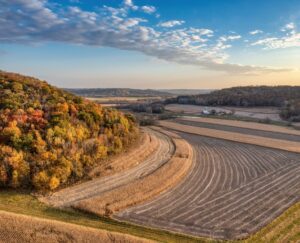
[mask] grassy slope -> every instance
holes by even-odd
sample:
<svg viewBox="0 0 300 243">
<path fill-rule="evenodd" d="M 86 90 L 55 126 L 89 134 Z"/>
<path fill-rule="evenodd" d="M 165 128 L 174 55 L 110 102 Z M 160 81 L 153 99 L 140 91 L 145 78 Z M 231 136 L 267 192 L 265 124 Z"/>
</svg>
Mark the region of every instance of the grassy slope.
<svg viewBox="0 0 300 243">
<path fill-rule="evenodd" d="M 111 219 L 103 218 L 94 215 L 71 210 L 61 210 L 50 207 L 40 202 L 31 195 L 5 190 L 0 192 L 0 210 L 29 215 L 43 218 L 59 220 L 60 221 L 97 228 L 129 234 L 162 242 L 215 242 L 202 239 L 171 233 L 165 231 L 146 228 L 116 221 Z"/>
<path fill-rule="evenodd" d="M 0 192 L 0 210 L 29 215 L 44 218 L 62 221 L 90 227 L 125 233 L 162 242 L 217 242 L 212 240 L 196 238 L 178 234 L 172 233 L 166 231 L 153 229 L 115 221 L 110 219 L 98 217 L 94 215 L 71 210 L 60 210 L 47 206 L 28 194 L 20 193 L 6 190 Z M 231 241 L 236 243 L 269 242 L 300 242 L 300 202 L 293 206 L 270 224 L 262 229 L 254 235 L 243 241 Z"/>
<path fill-rule="evenodd" d="M 245 241 L 245 243 L 262 242 L 300 242 L 300 201 L 298 203 L 288 209 L 288 210 L 275 220 Z"/>
</svg>

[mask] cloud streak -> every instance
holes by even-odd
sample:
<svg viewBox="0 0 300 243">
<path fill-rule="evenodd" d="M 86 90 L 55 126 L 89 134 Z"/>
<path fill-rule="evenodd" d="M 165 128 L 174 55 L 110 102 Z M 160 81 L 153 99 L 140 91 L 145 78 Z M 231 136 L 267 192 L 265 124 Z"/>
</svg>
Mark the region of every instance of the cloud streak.
<svg viewBox="0 0 300 243">
<path fill-rule="evenodd" d="M 254 46 L 261 46 L 265 49 L 271 50 L 274 49 L 280 49 L 294 47 L 300 47 L 300 32 L 297 32 L 295 23 L 288 23 L 280 30 L 285 33 L 282 36 L 278 37 L 270 37 L 257 40 L 250 45 Z"/>
<path fill-rule="evenodd" d="M 164 22 L 158 24 L 158 26 L 162 27 L 171 28 L 175 26 L 179 26 L 185 23 L 185 21 L 179 20 L 173 20 Z"/>
<path fill-rule="evenodd" d="M 152 6 L 138 6 L 134 4 L 132 0 L 125 0 L 119 7 L 115 8 L 104 6 L 100 9 L 93 11 L 85 11 L 78 7 L 71 6 L 67 7 L 54 7 L 45 0 L 0 0 L 1 7 L 0 14 L 0 42 L 5 43 L 27 43 L 60 42 L 96 46 L 103 46 L 136 51 L 161 59 L 182 64 L 187 64 L 196 65 L 207 69 L 228 72 L 226 73 L 255 74 L 267 72 L 287 71 L 284 69 L 274 69 L 266 67 L 245 66 L 226 63 L 228 54 L 224 51 L 232 46 L 228 42 L 236 41 L 242 38 L 240 35 L 230 35 L 218 37 L 213 36 L 215 31 L 205 28 L 180 27 L 185 21 L 173 20 L 167 21 L 159 24 L 160 28 L 150 24 L 146 17 L 143 18 L 131 16 L 138 11 L 142 12 L 146 15 L 156 12 L 156 8 Z"/>
</svg>

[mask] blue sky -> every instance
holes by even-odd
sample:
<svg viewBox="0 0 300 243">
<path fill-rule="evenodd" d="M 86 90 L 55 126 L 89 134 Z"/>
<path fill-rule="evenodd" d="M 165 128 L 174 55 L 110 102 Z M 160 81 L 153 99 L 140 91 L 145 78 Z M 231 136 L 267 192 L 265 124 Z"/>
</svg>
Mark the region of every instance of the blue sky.
<svg viewBox="0 0 300 243">
<path fill-rule="evenodd" d="M 0 0 L 0 69 L 32 75 L 44 79 L 60 87 L 120 87 L 143 88 L 219 88 L 240 85 L 278 85 L 283 84 L 300 85 L 300 33 L 298 29 L 300 22 L 300 1 L 296 0 L 225 0 L 72 0 L 56 1 L 52 0 Z"/>
</svg>

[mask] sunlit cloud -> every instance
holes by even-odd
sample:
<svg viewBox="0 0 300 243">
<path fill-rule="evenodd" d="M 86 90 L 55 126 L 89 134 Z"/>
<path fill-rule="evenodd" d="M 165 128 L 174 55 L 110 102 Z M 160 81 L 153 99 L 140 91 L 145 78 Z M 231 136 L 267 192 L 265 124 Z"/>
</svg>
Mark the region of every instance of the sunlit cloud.
<svg viewBox="0 0 300 243">
<path fill-rule="evenodd" d="M 250 31 L 249 34 L 252 35 L 262 34 L 264 32 L 262 30 L 256 29 L 257 30 Z"/>
<path fill-rule="evenodd" d="M 296 25 L 293 23 L 288 23 L 280 30 L 284 32 L 285 33 L 281 36 L 277 37 L 275 36 L 261 39 L 257 40 L 250 45 L 254 46 L 261 46 L 265 49 L 278 49 L 294 47 L 300 47 L 300 32 L 296 32 Z"/>
<path fill-rule="evenodd" d="M 171 28 L 175 26 L 179 26 L 185 23 L 185 21 L 179 20 L 173 20 L 164 22 L 158 24 L 158 26 L 162 27 Z"/>
<path fill-rule="evenodd" d="M 45 0 L 9 0 L 0 0 L 1 7 L 0 24 L 0 43 L 30 43 L 59 42 L 104 47 L 111 47 L 124 50 L 135 51 L 154 57 L 168 61 L 183 64 L 195 65 L 203 68 L 231 73 L 255 74 L 263 72 L 271 72 L 286 71 L 286 69 L 277 69 L 266 67 L 247 66 L 236 64 L 227 63 L 229 55 L 226 50 L 232 47 L 233 43 L 243 37 L 238 34 L 224 34 L 218 37 L 213 29 L 204 28 L 183 27 L 185 20 L 170 20 L 152 24 L 148 19 L 152 13 L 158 14 L 155 6 L 138 6 L 131 0 L 125 0 L 117 7 L 104 6 L 99 10 L 87 11 L 77 6 L 55 8 Z M 284 40 L 274 38 L 259 40 L 251 45 L 277 46 L 282 45 L 282 41 L 286 45 L 299 45 L 299 34 L 295 32 L 295 26 L 285 26 L 289 32 Z M 136 12 L 144 15 L 137 17 Z"/>
</svg>

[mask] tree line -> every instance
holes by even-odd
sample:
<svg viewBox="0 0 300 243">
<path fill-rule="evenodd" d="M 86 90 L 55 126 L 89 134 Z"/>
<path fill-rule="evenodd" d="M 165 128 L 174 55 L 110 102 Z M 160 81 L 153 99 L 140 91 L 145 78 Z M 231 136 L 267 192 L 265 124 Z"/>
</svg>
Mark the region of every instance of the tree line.
<svg viewBox="0 0 300 243">
<path fill-rule="evenodd" d="M 49 85 L 45 82 L 34 78 L 0 71 L 0 187 L 25 188 L 32 188 L 40 190 L 53 190 L 61 185 L 83 177 L 93 167 L 109 156 L 120 152 L 138 137 L 138 129 L 135 119 L 132 115 L 124 114 L 114 109 L 105 109 L 99 105 Z"/>
<path fill-rule="evenodd" d="M 281 116 L 285 119 L 293 121 L 300 121 L 300 86 L 248 86 L 244 87 L 235 87 L 212 91 L 212 92 L 208 94 L 204 94 L 185 96 L 179 96 L 175 98 L 166 99 L 166 103 L 192 104 L 196 105 L 207 106 L 229 106 L 250 107 L 269 106 L 273 106 L 282 108 Z"/>
</svg>

